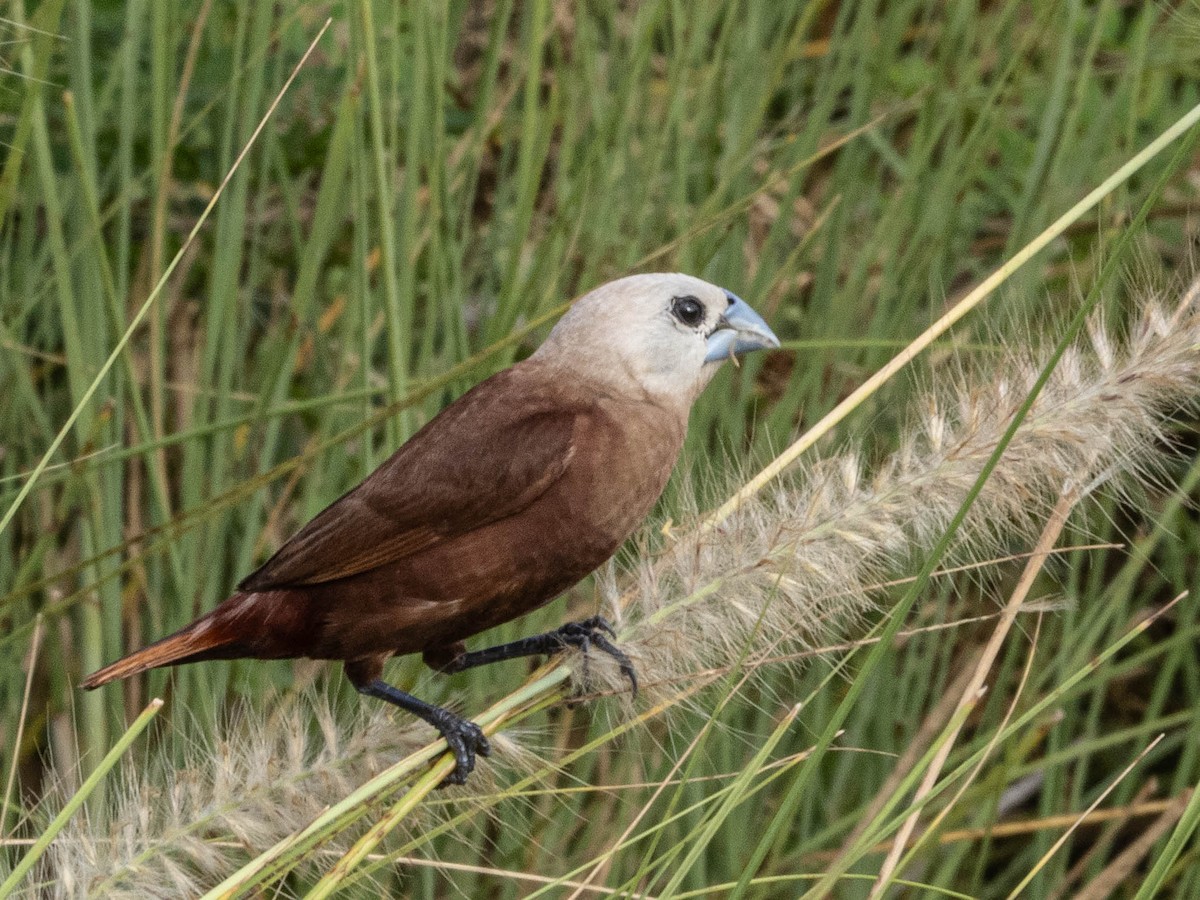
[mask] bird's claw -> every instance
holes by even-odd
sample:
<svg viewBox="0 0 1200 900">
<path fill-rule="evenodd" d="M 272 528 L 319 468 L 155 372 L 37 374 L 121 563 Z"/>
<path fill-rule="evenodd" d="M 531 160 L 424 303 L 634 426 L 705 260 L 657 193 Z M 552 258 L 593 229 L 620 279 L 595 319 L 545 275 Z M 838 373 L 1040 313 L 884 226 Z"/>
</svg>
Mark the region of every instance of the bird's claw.
<svg viewBox="0 0 1200 900">
<path fill-rule="evenodd" d="M 464 784 L 474 768 L 476 754 L 487 758 L 491 753 L 491 746 L 481 728 L 475 723 L 444 711 L 445 715 L 434 724 L 447 743 L 456 760 L 456 767 L 443 781 L 438 787 Z"/>
<path fill-rule="evenodd" d="M 565 624 L 553 634 L 564 647 L 569 646 L 578 648 L 583 655 L 584 681 L 588 680 L 588 655 L 592 646 L 613 658 L 616 662 L 621 672 L 631 683 L 632 696 L 636 699 L 639 687 L 636 672 L 630 659 L 622 650 L 609 640 L 609 636 L 616 638 L 616 632 L 610 623 L 601 616 L 595 616 L 585 620 Z"/>
</svg>

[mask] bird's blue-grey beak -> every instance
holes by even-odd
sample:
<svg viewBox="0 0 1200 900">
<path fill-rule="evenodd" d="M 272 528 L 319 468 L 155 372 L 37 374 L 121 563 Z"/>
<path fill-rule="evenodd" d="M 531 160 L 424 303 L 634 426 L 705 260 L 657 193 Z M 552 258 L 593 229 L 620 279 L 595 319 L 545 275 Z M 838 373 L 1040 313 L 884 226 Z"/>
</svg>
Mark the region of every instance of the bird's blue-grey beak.
<svg viewBox="0 0 1200 900">
<path fill-rule="evenodd" d="M 715 362 L 760 349 L 771 349 L 780 347 L 779 340 L 764 320 L 745 302 L 735 295 L 727 291 L 729 306 L 719 319 L 713 331 L 707 338 L 706 362 Z"/>
</svg>

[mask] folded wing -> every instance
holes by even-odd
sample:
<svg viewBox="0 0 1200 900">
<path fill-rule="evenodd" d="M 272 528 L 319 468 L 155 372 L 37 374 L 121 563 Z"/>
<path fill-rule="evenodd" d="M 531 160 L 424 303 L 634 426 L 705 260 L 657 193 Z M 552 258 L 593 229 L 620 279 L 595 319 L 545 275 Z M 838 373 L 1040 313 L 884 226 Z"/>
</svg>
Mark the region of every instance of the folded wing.
<svg viewBox="0 0 1200 900">
<path fill-rule="evenodd" d="M 555 395 L 552 386 L 531 378 L 520 365 L 494 376 L 470 391 L 425 426 L 362 483 L 328 507 L 291 538 L 265 564 L 238 585 L 239 590 L 249 592 L 330 582 L 394 563 L 449 538 L 458 536 L 512 515 L 528 507 L 562 476 L 574 454 L 573 436 L 580 407 Z"/>
</svg>

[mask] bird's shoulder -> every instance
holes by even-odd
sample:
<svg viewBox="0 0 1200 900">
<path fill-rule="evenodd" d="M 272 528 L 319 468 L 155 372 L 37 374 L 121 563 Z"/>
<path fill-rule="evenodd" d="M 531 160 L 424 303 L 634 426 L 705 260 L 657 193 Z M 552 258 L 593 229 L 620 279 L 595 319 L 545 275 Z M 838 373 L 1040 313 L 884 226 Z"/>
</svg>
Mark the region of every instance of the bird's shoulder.
<svg viewBox="0 0 1200 900">
<path fill-rule="evenodd" d="M 317 584 L 348 577 L 403 559 L 450 537 L 461 535 L 522 511 L 562 477 L 575 456 L 578 435 L 591 431 L 599 414 L 594 399 L 528 364 L 518 364 L 481 382 L 431 420 L 356 487 L 329 506 L 292 537 L 265 564 L 239 584 L 239 590 L 252 591 Z"/>
</svg>

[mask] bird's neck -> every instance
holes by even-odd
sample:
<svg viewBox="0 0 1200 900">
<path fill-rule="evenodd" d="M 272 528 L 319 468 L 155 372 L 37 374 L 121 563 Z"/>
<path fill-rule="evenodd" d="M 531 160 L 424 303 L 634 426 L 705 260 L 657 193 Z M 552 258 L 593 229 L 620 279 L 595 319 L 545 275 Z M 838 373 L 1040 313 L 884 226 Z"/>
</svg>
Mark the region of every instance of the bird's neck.
<svg viewBox="0 0 1200 900">
<path fill-rule="evenodd" d="M 523 364 L 540 370 L 556 384 L 577 389 L 581 394 L 607 398 L 629 403 L 644 404 L 654 407 L 686 424 L 692 405 L 714 374 L 707 365 L 691 383 L 680 384 L 678 378 L 667 378 L 649 369 L 632 366 L 615 354 L 601 365 L 595 364 L 592 360 L 568 354 L 538 352 L 528 358 Z"/>
</svg>

